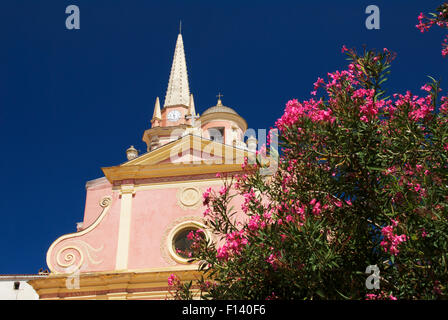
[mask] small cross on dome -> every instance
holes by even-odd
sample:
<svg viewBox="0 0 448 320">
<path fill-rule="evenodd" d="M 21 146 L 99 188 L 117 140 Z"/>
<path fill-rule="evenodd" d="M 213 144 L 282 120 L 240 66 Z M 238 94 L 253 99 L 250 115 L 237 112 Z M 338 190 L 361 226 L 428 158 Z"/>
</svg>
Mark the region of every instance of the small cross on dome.
<svg viewBox="0 0 448 320">
<path fill-rule="evenodd" d="M 221 98 L 223 95 L 219 92 L 217 96 L 215 97 L 218 97 L 218 104 L 217 102 L 218 105 L 222 104 Z"/>
</svg>

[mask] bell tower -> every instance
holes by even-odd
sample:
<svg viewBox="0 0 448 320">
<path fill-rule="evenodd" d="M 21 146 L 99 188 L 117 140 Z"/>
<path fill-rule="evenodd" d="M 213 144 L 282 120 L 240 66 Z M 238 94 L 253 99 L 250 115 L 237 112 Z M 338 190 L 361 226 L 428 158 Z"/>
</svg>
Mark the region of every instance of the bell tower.
<svg viewBox="0 0 448 320">
<path fill-rule="evenodd" d="M 146 130 L 143 135 L 143 140 L 147 145 L 147 152 L 151 151 L 177 138 L 184 131 L 189 128 L 196 117 L 193 95 L 190 93 L 182 33 L 179 33 L 177 38 L 172 65 L 166 94 L 162 110 L 161 107 L 159 97 L 156 98 L 151 124 L 151 128 Z"/>
</svg>

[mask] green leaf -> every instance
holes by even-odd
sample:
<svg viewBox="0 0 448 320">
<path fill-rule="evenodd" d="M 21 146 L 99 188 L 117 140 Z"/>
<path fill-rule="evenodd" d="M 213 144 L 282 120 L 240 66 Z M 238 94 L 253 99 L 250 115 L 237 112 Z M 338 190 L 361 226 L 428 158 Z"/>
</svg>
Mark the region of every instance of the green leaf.
<svg viewBox="0 0 448 320">
<path fill-rule="evenodd" d="M 316 291 L 316 294 L 320 296 L 322 298 L 326 298 L 325 294 L 323 293 L 321 289 L 320 289 Z"/>
</svg>

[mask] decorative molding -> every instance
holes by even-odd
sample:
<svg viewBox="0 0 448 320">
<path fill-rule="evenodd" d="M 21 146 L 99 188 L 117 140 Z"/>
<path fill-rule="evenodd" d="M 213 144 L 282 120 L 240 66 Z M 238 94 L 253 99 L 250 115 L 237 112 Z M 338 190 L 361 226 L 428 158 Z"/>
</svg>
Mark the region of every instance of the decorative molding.
<svg viewBox="0 0 448 320">
<path fill-rule="evenodd" d="M 120 195 L 129 194 L 135 194 L 135 189 L 133 184 L 122 184 L 120 187 Z"/>
<path fill-rule="evenodd" d="M 84 253 L 86 253 L 87 259 L 88 262 L 94 265 L 97 265 L 103 262 L 103 260 L 96 260 L 96 257 L 92 257 L 92 253 L 96 254 L 103 250 L 104 245 L 96 249 L 94 248 L 84 241 L 80 240 L 74 240 L 69 242 L 70 244 L 62 248 L 57 252 L 56 257 L 56 261 L 59 266 L 67 271 L 72 270 L 70 271 L 79 270 L 84 264 L 85 260 Z M 76 256 L 80 256 L 77 262 Z M 74 255 L 73 251 L 78 252 Z M 63 258 L 63 261 L 60 260 Z"/>
<path fill-rule="evenodd" d="M 202 193 L 200 189 L 194 186 L 186 186 L 188 187 L 179 188 L 177 194 L 177 202 L 180 207 L 185 210 L 194 209 L 196 209 L 200 207 L 201 203 L 201 198 Z"/>
<path fill-rule="evenodd" d="M 187 281 L 191 280 L 195 281 L 199 278 L 200 273 L 194 265 L 184 265 L 156 270 L 148 270 L 144 272 L 106 273 L 98 272 L 80 275 L 80 281 L 83 285 L 78 289 L 66 289 L 66 281 L 70 275 L 55 275 L 51 277 L 43 279 L 35 279 L 28 282 L 37 292 L 40 299 L 47 300 L 72 299 L 88 300 L 107 299 L 115 299 L 119 298 L 126 299 L 163 299 L 168 296 L 169 297 L 167 280 L 170 274 L 174 273 L 183 280 Z M 196 291 L 197 287 L 195 283 L 192 288 Z"/>
<path fill-rule="evenodd" d="M 192 175 L 175 176 L 169 177 L 160 177 L 140 179 L 132 179 L 132 180 L 136 186 L 136 188 L 140 188 L 142 186 L 152 184 L 187 182 L 188 183 L 193 182 L 197 182 L 205 180 L 214 182 L 217 178 L 216 177 L 216 173 L 221 171 L 217 171 L 212 173 Z M 233 171 L 224 173 L 229 176 L 237 175 L 242 173 L 242 169 L 238 171 Z M 116 180 L 113 185 L 115 187 L 120 186 L 123 182 L 123 180 Z M 221 179 L 218 180 L 221 181 Z"/>
<path fill-rule="evenodd" d="M 47 253 L 47 265 L 52 273 L 67 273 L 62 269 L 74 266 L 80 269 L 84 262 L 84 251 L 86 254 L 89 262 L 95 264 L 102 263 L 91 256 L 91 252 L 97 253 L 103 249 L 103 246 L 96 249 L 84 241 L 80 240 L 69 241 L 66 246 L 65 246 L 56 253 L 55 257 L 58 266 L 54 266 L 52 262 L 53 249 L 62 241 L 82 236 L 90 232 L 96 228 L 104 218 L 111 207 L 112 201 L 112 196 L 105 196 L 100 201 L 99 205 L 103 208 L 101 213 L 97 219 L 87 228 L 79 232 L 63 235 L 53 242 Z M 63 252 L 71 249 L 71 253 L 67 252 L 63 257 L 63 262 L 61 259 Z M 76 256 L 79 256 L 79 261 L 76 261 Z"/>
<path fill-rule="evenodd" d="M 110 184 L 106 177 L 101 177 L 96 179 L 88 181 L 87 181 L 85 186 L 86 190 L 92 188 L 99 186 L 107 185 L 111 185 Z"/>
</svg>

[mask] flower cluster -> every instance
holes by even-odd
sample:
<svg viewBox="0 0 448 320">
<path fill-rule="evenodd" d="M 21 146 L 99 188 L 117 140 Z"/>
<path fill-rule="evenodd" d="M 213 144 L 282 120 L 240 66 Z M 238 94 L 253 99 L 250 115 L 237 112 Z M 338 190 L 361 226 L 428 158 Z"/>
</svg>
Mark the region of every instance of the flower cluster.
<svg viewBox="0 0 448 320">
<path fill-rule="evenodd" d="M 425 98 L 419 97 L 417 95 L 413 95 L 410 91 L 407 91 L 405 95 L 399 94 L 394 94 L 394 97 L 398 99 L 393 103 L 395 104 L 394 111 L 398 108 L 402 108 L 406 107 L 409 111 L 409 118 L 417 122 L 427 118 L 427 116 L 431 114 L 432 111 L 434 111 L 434 107 L 432 104 L 432 95 L 428 94 Z M 423 87 L 426 92 L 428 86 L 426 85 Z"/>
<path fill-rule="evenodd" d="M 194 298 L 194 294 L 191 292 L 192 286 L 192 282 L 184 283 L 179 279 L 179 277 L 174 274 L 171 274 L 168 278 L 167 280 L 169 288 L 168 287 L 168 292 L 171 297 L 171 299 L 180 300 L 190 300 Z"/>
<path fill-rule="evenodd" d="M 245 246 L 248 245 L 248 240 L 245 231 L 235 231 L 230 233 L 226 235 L 225 243 L 217 249 L 217 253 L 216 258 L 226 260 L 235 255 L 239 255 Z"/>
<path fill-rule="evenodd" d="M 350 59 L 347 70 L 328 73 L 325 80 L 319 77 L 314 84 L 313 98 L 302 101 L 294 99 L 287 102 L 284 113 L 276 123 L 280 133 L 281 149 L 277 171 L 268 177 L 259 173 L 264 164 L 250 165 L 247 158 L 238 177 L 223 177 L 223 186 L 214 190 L 208 188 L 203 195 L 205 222 L 215 237 L 213 241 L 207 241 L 193 232 L 187 236 L 197 245 L 193 257 L 200 264 L 205 280 L 199 280 L 200 288 L 207 298 L 218 299 L 347 299 L 429 299 L 446 296 L 448 239 L 440 235 L 448 234 L 448 96 L 441 96 L 437 81 L 421 86 L 425 95 L 419 96 L 407 91 L 388 98 L 382 86 L 395 55 L 388 50 L 357 52 L 344 46 L 342 50 Z M 359 272 L 367 267 L 364 263 L 377 264 L 381 269 L 381 292 L 369 293 Z M 176 284 L 173 277 L 168 283 Z"/>
<path fill-rule="evenodd" d="M 388 252 L 396 256 L 399 252 L 398 247 L 399 245 L 407 240 L 407 236 L 403 234 L 399 236 L 395 234 L 393 229 L 399 224 L 396 220 L 392 220 L 392 225 L 387 226 L 382 228 L 380 233 L 384 236 L 383 240 L 380 244 L 386 252 Z"/>
<path fill-rule="evenodd" d="M 279 252 L 275 252 L 277 253 L 272 253 L 267 257 L 266 262 L 267 262 L 272 266 L 273 270 L 277 270 L 279 266 L 279 258 L 281 257 L 281 253 Z"/>
<path fill-rule="evenodd" d="M 388 295 L 388 294 L 382 291 L 381 293 L 377 294 L 366 294 L 365 300 L 397 300 L 397 298 L 391 294 Z"/>
<path fill-rule="evenodd" d="M 432 13 L 431 16 L 433 17 L 428 17 L 421 13 L 418 17 L 418 21 L 419 23 L 415 26 L 423 33 L 427 31 L 434 25 L 436 25 L 442 28 L 448 28 L 448 3 L 445 3 L 436 9 L 437 13 Z M 448 36 L 447 34 L 442 44 L 442 56 L 448 56 Z"/>
<path fill-rule="evenodd" d="M 313 122 L 322 122 L 333 123 L 336 118 L 332 114 L 332 110 L 328 108 L 323 108 L 320 100 L 316 102 L 313 98 L 300 104 L 297 99 L 293 99 L 287 103 L 284 115 L 278 120 L 277 119 L 276 125 L 280 130 L 284 130 L 289 127 L 297 123 L 299 123 L 305 119 L 309 119 Z"/>
<path fill-rule="evenodd" d="M 203 205 L 206 206 L 209 204 L 212 190 L 211 191 L 211 187 L 209 187 L 203 194 Z"/>
<path fill-rule="evenodd" d="M 168 278 L 168 284 L 169 286 L 173 286 L 177 284 L 180 280 L 178 278 L 175 274 L 171 274 Z"/>
</svg>

